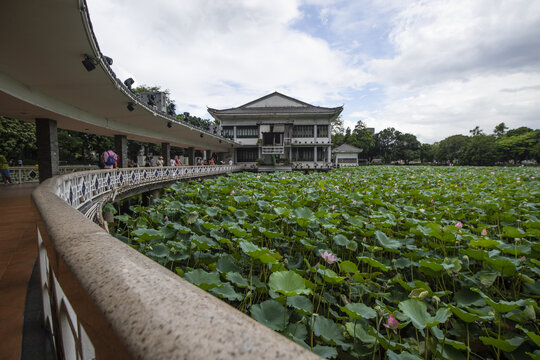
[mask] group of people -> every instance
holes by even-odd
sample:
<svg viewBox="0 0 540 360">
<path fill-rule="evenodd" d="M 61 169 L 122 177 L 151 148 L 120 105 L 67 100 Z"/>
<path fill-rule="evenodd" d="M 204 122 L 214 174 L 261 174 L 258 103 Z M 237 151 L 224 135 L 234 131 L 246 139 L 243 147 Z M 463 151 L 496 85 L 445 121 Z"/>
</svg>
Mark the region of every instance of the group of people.
<svg viewBox="0 0 540 360">
<path fill-rule="evenodd" d="M 120 157 L 112 150 L 107 150 L 101 154 L 100 161 L 100 167 L 107 169 L 114 169 L 119 167 L 119 163 Z M 12 183 L 9 167 L 15 165 L 7 161 L 8 154 L 4 151 L 0 156 L 0 172 L 4 184 Z M 163 155 L 159 157 L 153 165 L 152 159 L 147 155 L 145 162 L 145 167 L 160 166 L 165 166 Z M 177 155 L 169 160 L 169 166 L 183 166 L 181 157 Z M 216 165 L 216 161 L 213 157 L 208 160 L 204 160 L 200 158 L 197 161 L 197 165 Z M 127 164 L 131 167 L 136 167 L 137 164 L 130 160 Z M 22 166 L 22 160 L 19 160 L 19 165 Z M 224 165 L 224 161 L 220 161 L 220 165 Z M 232 165 L 232 160 L 229 160 L 229 165 Z"/>
</svg>

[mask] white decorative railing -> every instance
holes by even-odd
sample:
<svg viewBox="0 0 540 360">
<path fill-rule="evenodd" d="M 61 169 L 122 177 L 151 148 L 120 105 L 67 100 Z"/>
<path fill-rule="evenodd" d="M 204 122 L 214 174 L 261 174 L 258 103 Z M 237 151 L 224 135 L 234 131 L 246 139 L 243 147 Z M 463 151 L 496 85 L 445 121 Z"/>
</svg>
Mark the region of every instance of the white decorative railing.
<svg viewBox="0 0 540 360">
<path fill-rule="evenodd" d="M 118 169 L 92 171 L 81 174 L 75 173 L 70 176 L 66 176 L 62 177 L 62 181 L 57 183 L 56 194 L 74 208 L 79 209 L 84 205 L 105 194 L 111 191 L 123 192 L 132 188 L 154 183 L 159 183 L 189 178 L 196 178 L 201 176 L 205 176 L 223 174 L 236 171 L 240 171 L 242 167 L 238 165 L 218 165 L 214 166 L 198 166 L 164 167 L 124 168 Z"/>
<path fill-rule="evenodd" d="M 284 146 L 263 146 L 262 149 L 262 154 L 265 155 L 278 155 L 284 154 Z"/>
<path fill-rule="evenodd" d="M 125 358 L 156 359 L 182 358 L 199 359 L 221 358 L 226 359 L 317 359 L 316 355 L 306 350 L 193 285 L 111 236 L 76 209 L 92 207 L 116 193 L 139 191 L 176 180 L 216 175 L 243 170 L 244 166 L 234 165 L 136 168 L 89 171 L 54 177 L 37 187 L 32 196 L 41 220 L 38 226 L 39 259 L 45 323 L 52 335 L 55 350 L 59 358 L 74 359 Z"/>
<path fill-rule="evenodd" d="M 12 180 L 12 181 L 18 184 L 27 183 L 32 183 L 39 182 L 39 168 L 36 166 L 21 166 L 19 167 L 13 167 L 9 168 Z M 93 170 L 99 169 L 98 166 L 92 165 L 69 165 L 65 166 L 59 166 L 59 174 L 68 174 L 74 172 Z"/>
</svg>

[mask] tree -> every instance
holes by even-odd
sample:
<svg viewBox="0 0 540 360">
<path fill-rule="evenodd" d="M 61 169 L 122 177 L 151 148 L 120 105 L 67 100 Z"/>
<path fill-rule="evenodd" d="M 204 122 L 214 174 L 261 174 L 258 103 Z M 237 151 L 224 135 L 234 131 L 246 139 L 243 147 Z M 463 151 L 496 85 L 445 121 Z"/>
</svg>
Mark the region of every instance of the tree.
<svg viewBox="0 0 540 360">
<path fill-rule="evenodd" d="M 467 165 L 486 166 L 495 164 L 497 160 L 497 151 L 495 142 L 496 140 L 493 135 L 485 135 L 481 134 L 479 135 L 473 136 L 460 153 L 459 156 L 459 163 L 462 165 Z"/>
<path fill-rule="evenodd" d="M 407 133 L 400 133 L 396 135 L 396 140 L 393 151 L 393 160 L 403 160 L 407 164 L 412 160 L 419 158 L 419 149 L 421 144 L 417 139 L 415 135 Z"/>
<path fill-rule="evenodd" d="M 35 160 L 37 157 L 36 132 L 34 123 L 29 123 L 14 119 L 6 118 L 0 116 L 0 152 L 8 152 L 8 161 L 10 158 L 21 159 L 31 159 Z"/>
<path fill-rule="evenodd" d="M 170 94 L 170 90 L 168 89 L 163 90 L 162 91 L 161 86 L 157 85 L 153 86 L 149 86 L 144 84 L 133 89 L 134 94 L 139 94 L 147 92 L 160 92 L 165 93 L 169 98 Z"/>
<path fill-rule="evenodd" d="M 436 147 L 436 145 L 433 145 L 425 143 L 420 145 L 419 151 L 419 155 L 421 163 L 427 162 L 431 162 L 434 160 L 434 156 Z"/>
<path fill-rule="evenodd" d="M 480 129 L 479 126 L 476 126 L 475 128 L 469 131 L 469 134 L 470 132 L 472 136 L 476 136 L 483 135 L 483 130 Z"/>
<path fill-rule="evenodd" d="M 375 141 L 375 151 L 377 155 L 382 156 L 383 160 L 388 163 L 393 160 L 393 153 L 396 142 L 401 133 L 392 127 L 383 130 L 378 133 L 376 133 L 374 137 Z"/>
<path fill-rule="evenodd" d="M 341 115 L 339 115 L 331 121 L 331 126 L 332 130 L 331 135 L 341 134 L 344 132 L 343 121 L 341 117 Z"/>
<path fill-rule="evenodd" d="M 540 141 L 540 130 L 532 130 L 528 128 L 518 128 L 522 130 L 518 131 L 510 130 L 507 134 L 497 139 L 496 144 L 500 154 L 500 161 L 506 161 L 513 160 L 515 164 L 525 160 L 532 159 L 536 159 L 535 148 Z"/>
<path fill-rule="evenodd" d="M 359 120 L 356 125 L 351 134 L 348 140 L 348 144 L 349 144 L 362 149 L 364 156 L 370 156 L 375 146 L 375 141 L 372 131 L 368 130 L 364 122 Z"/>
<path fill-rule="evenodd" d="M 449 161 L 453 162 L 453 161 L 458 159 L 461 152 L 469 141 L 470 139 L 469 137 L 462 135 L 454 135 L 445 139 L 438 143 L 434 152 L 434 156 L 436 161 L 443 163 Z"/>
<path fill-rule="evenodd" d="M 499 124 L 494 128 L 494 135 L 497 137 L 495 138 L 499 138 L 504 135 L 508 127 L 507 128 L 504 122 L 503 122 Z"/>
</svg>

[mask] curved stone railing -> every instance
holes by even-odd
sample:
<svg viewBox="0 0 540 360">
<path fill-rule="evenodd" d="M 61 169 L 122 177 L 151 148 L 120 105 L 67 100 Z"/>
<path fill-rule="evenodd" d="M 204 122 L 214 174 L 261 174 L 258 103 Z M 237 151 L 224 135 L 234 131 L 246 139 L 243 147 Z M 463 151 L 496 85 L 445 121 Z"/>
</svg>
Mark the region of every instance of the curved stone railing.
<svg viewBox="0 0 540 360">
<path fill-rule="evenodd" d="M 132 191 L 137 188 L 145 189 L 149 184 L 163 184 L 180 179 L 201 177 L 242 170 L 240 166 L 203 166 L 172 168 L 143 168 L 91 171 L 59 176 L 45 181 L 32 194 L 40 219 L 38 226 L 39 259 L 45 323 L 53 335 L 54 346 L 59 358 L 76 359 L 131 359 L 311 359 L 317 356 L 200 289 L 113 237 L 78 210 L 91 208 L 93 204 L 112 194 Z"/>
</svg>

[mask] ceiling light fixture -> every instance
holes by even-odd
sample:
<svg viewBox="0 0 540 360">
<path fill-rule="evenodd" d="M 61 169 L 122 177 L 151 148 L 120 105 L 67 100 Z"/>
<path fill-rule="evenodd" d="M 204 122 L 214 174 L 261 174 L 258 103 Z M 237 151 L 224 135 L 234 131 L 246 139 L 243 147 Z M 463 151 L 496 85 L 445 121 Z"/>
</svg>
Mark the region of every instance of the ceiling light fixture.
<svg viewBox="0 0 540 360">
<path fill-rule="evenodd" d="M 89 72 L 95 69 L 97 64 L 96 60 L 85 54 L 84 57 L 85 55 L 84 61 L 83 59 L 82 63 L 88 72 Z"/>
</svg>

